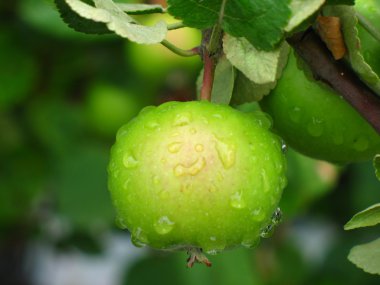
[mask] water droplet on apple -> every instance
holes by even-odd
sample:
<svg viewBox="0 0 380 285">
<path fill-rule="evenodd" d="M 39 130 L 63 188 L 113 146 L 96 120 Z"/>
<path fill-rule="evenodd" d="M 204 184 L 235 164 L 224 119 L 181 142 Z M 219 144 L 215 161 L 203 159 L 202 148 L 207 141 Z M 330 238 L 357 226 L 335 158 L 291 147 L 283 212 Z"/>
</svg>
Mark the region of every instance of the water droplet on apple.
<svg viewBox="0 0 380 285">
<path fill-rule="evenodd" d="M 206 161 L 204 157 L 200 158 L 199 158 L 193 163 L 189 166 L 185 166 L 182 164 L 177 164 L 174 168 L 174 175 L 178 177 L 180 176 L 189 175 L 194 176 L 198 174 L 206 165 Z"/>
<path fill-rule="evenodd" d="M 234 165 L 235 161 L 236 150 L 235 149 L 235 145 L 225 142 L 221 141 L 223 140 L 218 139 L 216 142 L 216 150 L 218 154 L 218 156 L 223 165 L 225 169 L 229 169 L 230 168 Z"/>
<path fill-rule="evenodd" d="M 314 117 L 313 117 L 311 122 L 307 125 L 307 130 L 310 135 L 314 137 L 320 137 L 323 133 L 324 129 L 324 125 L 323 121 Z"/>
<path fill-rule="evenodd" d="M 369 142 L 367 138 L 363 136 L 361 136 L 356 139 L 353 144 L 354 149 L 360 152 L 367 150 L 369 146 Z"/>
<path fill-rule="evenodd" d="M 299 107 L 295 106 L 296 107 L 293 107 L 289 114 L 290 118 L 292 122 L 296 123 L 300 122 L 301 116 L 301 109 Z"/>
<path fill-rule="evenodd" d="M 288 148 L 285 142 L 285 141 L 282 140 L 281 143 L 281 147 L 282 153 L 286 154 L 285 153 L 287 152 Z"/>
<path fill-rule="evenodd" d="M 251 249 L 257 247 L 258 243 L 259 245 L 260 239 L 258 238 L 245 238 L 241 243 L 242 246 L 246 248 Z"/>
<path fill-rule="evenodd" d="M 237 209 L 241 209 L 246 207 L 246 204 L 243 198 L 242 199 L 242 194 L 240 192 L 236 192 L 230 196 L 230 203 L 232 207 Z"/>
<path fill-rule="evenodd" d="M 210 250 L 206 250 L 206 253 L 210 255 L 217 255 L 218 254 L 218 250 L 214 249 L 208 249 Z"/>
<path fill-rule="evenodd" d="M 146 246 L 146 245 L 148 242 L 148 240 L 145 234 L 141 228 L 139 227 L 138 227 L 132 231 L 131 238 L 132 243 L 137 247 L 141 247 Z"/>
<path fill-rule="evenodd" d="M 127 227 L 127 226 L 125 222 L 124 218 L 120 217 L 117 217 L 116 220 L 116 224 L 119 228 L 124 229 L 128 228 Z"/>
<path fill-rule="evenodd" d="M 209 237 L 210 241 L 216 241 L 216 237 L 215 236 L 211 236 Z"/>
<path fill-rule="evenodd" d="M 263 238 L 268 238 L 272 236 L 274 231 L 274 225 L 271 223 L 265 227 L 261 230 L 260 235 Z"/>
<path fill-rule="evenodd" d="M 203 152 L 204 148 L 205 147 L 201 144 L 196 144 L 195 147 L 196 152 Z"/>
<path fill-rule="evenodd" d="M 128 153 L 124 155 L 123 159 L 123 163 L 126 168 L 128 168 L 128 169 L 137 167 L 138 163 L 138 162 L 134 156 L 129 153 Z"/>
<path fill-rule="evenodd" d="M 252 219 L 255 221 L 256 221 L 260 222 L 264 220 L 265 216 L 264 212 L 261 207 L 260 207 L 256 209 L 251 212 Z"/>
<path fill-rule="evenodd" d="M 147 122 L 145 126 L 149 129 L 153 130 L 158 129 L 160 125 L 159 124 L 157 121 L 150 121 L 148 122 Z"/>
<path fill-rule="evenodd" d="M 154 225 L 154 227 L 156 231 L 158 234 L 163 235 L 167 234 L 173 230 L 175 223 L 170 220 L 167 216 L 163 216 L 159 218 L 159 219 Z"/>
<path fill-rule="evenodd" d="M 176 153 L 180 151 L 183 145 L 183 143 L 181 142 L 174 142 L 168 145 L 168 151 L 171 153 Z"/>
<path fill-rule="evenodd" d="M 281 223 L 282 219 L 282 212 L 280 208 L 278 207 L 272 215 L 271 220 L 273 225 L 279 225 L 277 224 Z"/>
<path fill-rule="evenodd" d="M 189 113 L 179 113 L 181 114 L 177 114 L 174 120 L 173 126 L 185 126 L 189 124 L 190 124 L 191 120 L 191 114 Z"/>
</svg>

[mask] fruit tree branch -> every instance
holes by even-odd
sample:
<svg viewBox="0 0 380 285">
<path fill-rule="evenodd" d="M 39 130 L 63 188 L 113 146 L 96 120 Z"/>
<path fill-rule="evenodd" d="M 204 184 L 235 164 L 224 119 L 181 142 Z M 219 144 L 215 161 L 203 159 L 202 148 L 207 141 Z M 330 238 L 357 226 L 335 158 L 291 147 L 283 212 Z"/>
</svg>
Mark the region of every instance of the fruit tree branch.
<svg viewBox="0 0 380 285">
<path fill-rule="evenodd" d="M 320 80 L 326 83 L 343 96 L 343 98 L 349 102 L 376 130 L 380 135 L 380 100 L 374 92 L 362 82 L 354 72 L 341 60 L 335 61 L 330 52 L 316 33 L 311 29 L 304 32 L 296 33 L 286 40 L 292 46 L 300 57 L 308 64 L 312 71 L 316 80 Z"/>
</svg>

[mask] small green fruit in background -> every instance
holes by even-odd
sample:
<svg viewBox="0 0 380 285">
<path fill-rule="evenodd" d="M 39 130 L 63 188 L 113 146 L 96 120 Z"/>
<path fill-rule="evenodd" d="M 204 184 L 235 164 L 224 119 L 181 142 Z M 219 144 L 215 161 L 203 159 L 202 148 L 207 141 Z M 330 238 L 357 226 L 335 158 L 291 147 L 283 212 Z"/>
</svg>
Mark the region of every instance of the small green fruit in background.
<svg viewBox="0 0 380 285">
<path fill-rule="evenodd" d="M 361 46 L 362 53 L 366 61 L 376 73 L 380 76 L 380 43 L 360 25 L 357 25 Z M 380 20 L 379 22 L 380 14 L 380 1 L 376 0 L 355 0 L 355 9 L 369 21 L 376 29 L 380 31 Z"/>
<path fill-rule="evenodd" d="M 137 97 L 133 92 L 126 90 L 108 83 L 97 83 L 89 88 L 86 100 L 86 112 L 87 120 L 91 128 L 99 134 L 104 136 L 113 137 L 118 129 L 124 124 L 134 117 L 138 113 L 142 106 Z"/>
<path fill-rule="evenodd" d="M 261 108 L 272 116 L 275 130 L 291 147 L 307 156 L 336 163 L 345 163 L 369 160 L 376 154 L 380 152 L 380 137 L 372 127 L 341 97 L 328 87 L 308 78 L 303 71 L 298 68 L 295 56 L 291 53 L 286 67 L 281 78 L 278 82 L 276 88 L 260 102 Z"/>
<path fill-rule="evenodd" d="M 148 76 L 156 80 L 160 80 L 164 76 L 170 71 L 174 69 L 183 69 L 196 72 L 200 69 L 201 63 L 200 57 L 196 56 L 184 58 L 172 52 L 160 44 L 150 45 L 141 45 L 129 42 L 128 42 L 126 47 L 127 53 L 127 60 L 133 69 L 144 76 Z M 200 45 L 201 39 L 201 35 L 199 31 L 191 28 L 183 28 L 181 29 L 169 31 L 167 35 L 167 40 L 179 47 L 185 49 L 190 49 Z M 160 20 L 164 20 L 168 23 L 179 22 L 169 15 L 161 16 L 154 15 L 146 18 L 147 24 L 154 24 Z"/>
<path fill-rule="evenodd" d="M 133 120 L 118 131 L 116 142 L 112 149 L 109 167 L 109 187 L 117 213 L 118 224 L 132 233 L 132 240 L 137 246 L 148 245 L 157 249 L 201 249 L 207 253 L 213 253 L 241 245 L 252 248 L 258 242 L 261 230 L 271 222 L 271 216 L 275 211 L 286 183 L 285 172 L 285 160 L 280 139 L 268 130 L 270 123 L 265 115 L 260 112 L 246 114 L 233 109 L 229 106 L 215 105 L 208 102 L 171 102 L 155 107 L 147 107 Z"/>
</svg>

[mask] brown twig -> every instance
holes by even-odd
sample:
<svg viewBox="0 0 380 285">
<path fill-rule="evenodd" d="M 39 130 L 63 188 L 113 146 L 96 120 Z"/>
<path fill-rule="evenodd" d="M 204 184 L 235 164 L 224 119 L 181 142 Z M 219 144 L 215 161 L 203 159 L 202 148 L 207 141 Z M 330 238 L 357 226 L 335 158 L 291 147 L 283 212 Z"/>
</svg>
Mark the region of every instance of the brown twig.
<svg viewBox="0 0 380 285">
<path fill-rule="evenodd" d="M 211 95 L 213 86 L 215 69 L 216 67 L 215 60 L 210 56 L 208 52 L 204 52 L 203 55 L 204 69 L 203 78 L 203 82 L 200 94 L 200 99 L 210 101 L 211 99 Z"/>
<path fill-rule="evenodd" d="M 311 28 L 305 32 L 297 33 L 287 39 L 288 43 L 292 46 L 300 57 L 308 64 L 312 71 L 316 80 L 320 80 L 326 83 L 340 94 L 374 127 L 376 131 L 380 134 L 380 100 L 374 92 L 364 84 L 345 62 L 341 60 L 338 61 L 334 60 L 330 52 L 315 32 Z"/>
</svg>

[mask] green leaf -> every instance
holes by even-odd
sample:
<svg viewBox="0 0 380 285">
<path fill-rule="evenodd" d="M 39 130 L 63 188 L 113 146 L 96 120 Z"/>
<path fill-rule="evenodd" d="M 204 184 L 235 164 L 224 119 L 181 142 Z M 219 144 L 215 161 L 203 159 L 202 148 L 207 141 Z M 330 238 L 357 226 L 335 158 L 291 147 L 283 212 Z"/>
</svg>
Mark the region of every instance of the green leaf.
<svg viewBox="0 0 380 285">
<path fill-rule="evenodd" d="M 128 14 L 135 14 L 137 15 L 142 14 L 159 13 L 163 13 L 166 11 L 165 10 L 161 5 L 141 4 L 118 3 L 117 3 L 116 4 L 120 9 Z"/>
<path fill-rule="evenodd" d="M 355 5 L 355 0 L 327 0 L 326 3 L 328 5 Z"/>
<path fill-rule="evenodd" d="M 65 0 L 55 0 L 55 3 L 63 21 L 70 27 L 76 31 L 88 34 L 107 34 L 112 32 L 106 28 L 108 27 L 105 24 L 92 21 L 84 18 L 80 16 L 72 10 Z"/>
<path fill-rule="evenodd" d="M 375 170 L 376 177 L 377 177 L 379 181 L 380 179 L 380 154 L 377 154 L 374 158 L 373 162 Z"/>
<path fill-rule="evenodd" d="M 218 104 L 223 104 L 227 105 L 230 103 L 233 91 L 236 74 L 235 70 L 231 63 L 223 56 L 218 62 L 215 72 L 213 88 L 211 98 L 211 102 Z"/>
<path fill-rule="evenodd" d="M 219 58 L 219 60 L 215 70 L 214 80 L 212 92 L 211 97 L 211 102 L 218 104 L 222 104 L 227 105 L 230 103 L 233 92 L 236 75 L 236 71 L 229 61 L 225 57 Z M 199 98 L 203 80 L 204 69 L 203 68 L 198 76 L 196 84 L 197 84 L 197 98 Z"/>
<path fill-rule="evenodd" d="M 373 274 L 380 274 L 380 238 L 369 243 L 356 246 L 352 248 L 347 258 L 358 267 L 364 270 L 365 272 Z"/>
<path fill-rule="evenodd" d="M 234 89 L 232 97 L 232 103 L 236 105 L 237 104 L 242 104 L 250 102 L 256 102 L 261 100 L 265 95 L 269 94 L 272 89 L 276 86 L 276 82 L 272 82 L 264 84 L 257 84 L 248 79 L 242 72 L 238 72 L 236 77 Z"/>
<path fill-rule="evenodd" d="M 285 29 L 286 32 L 290 32 L 296 28 L 298 26 L 304 21 L 318 11 L 325 2 L 325 0 L 293 0 L 290 2 L 291 16 L 291 17 Z"/>
<path fill-rule="evenodd" d="M 95 7 L 78 0 L 65 0 L 69 7 L 79 15 L 85 19 L 92 21 L 106 24 L 107 28 L 122 37 L 141 44 L 152 44 L 161 42 L 166 37 L 167 29 L 166 23 L 162 21 L 159 22 L 153 26 L 149 27 L 140 25 L 131 17 L 127 14 L 116 4 L 110 0 L 94 0 Z"/>
<path fill-rule="evenodd" d="M 261 51 L 255 48 L 249 41 L 244 38 L 238 38 L 226 35 L 223 40 L 224 51 L 228 60 L 250 80 L 257 84 L 263 84 L 275 82 L 277 78 L 280 63 L 286 62 L 287 57 L 289 50 L 289 46 L 285 43 L 275 50 L 271 51 Z"/>
<path fill-rule="evenodd" d="M 280 42 L 283 36 L 283 29 L 287 24 L 291 13 L 288 4 L 290 0 L 270 0 L 262 1 L 240 0 L 230 0 L 226 3 L 222 26 L 224 31 L 236 37 L 244 37 L 253 45 L 258 49 L 271 50 Z M 216 24 L 219 18 L 219 12 L 222 4 L 222 0 L 168 0 L 169 7 L 168 8 L 169 13 L 183 21 L 185 25 L 196 28 L 201 29 L 209 28 Z"/>
<path fill-rule="evenodd" d="M 380 96 L 380 79 L 378 75 L 373 70 L 370 65 L 366 62 L 361 51 L 360 46 L 360 40 L 358 36 L 358 30 L 356 26 L 358 22 L 355 12 L 354 8 L 352 7 L 341 5 L 343 6 L 327 6 L 324 10 L 324 16 L 338 16 L 341 20 L 343 33 L 348 52 L 345 57 L 349 62 L 352 68 L 365 83 L 376 93 Z"/>
<path fill-rule="evenodd" d="M 344 227 L 345 230 L 350 230 L 358 228 L 372 226 L 376 225 L 380 223 L 380 203 L 372 206 L 354 215 L 352 218 Z"/>
</svg>

